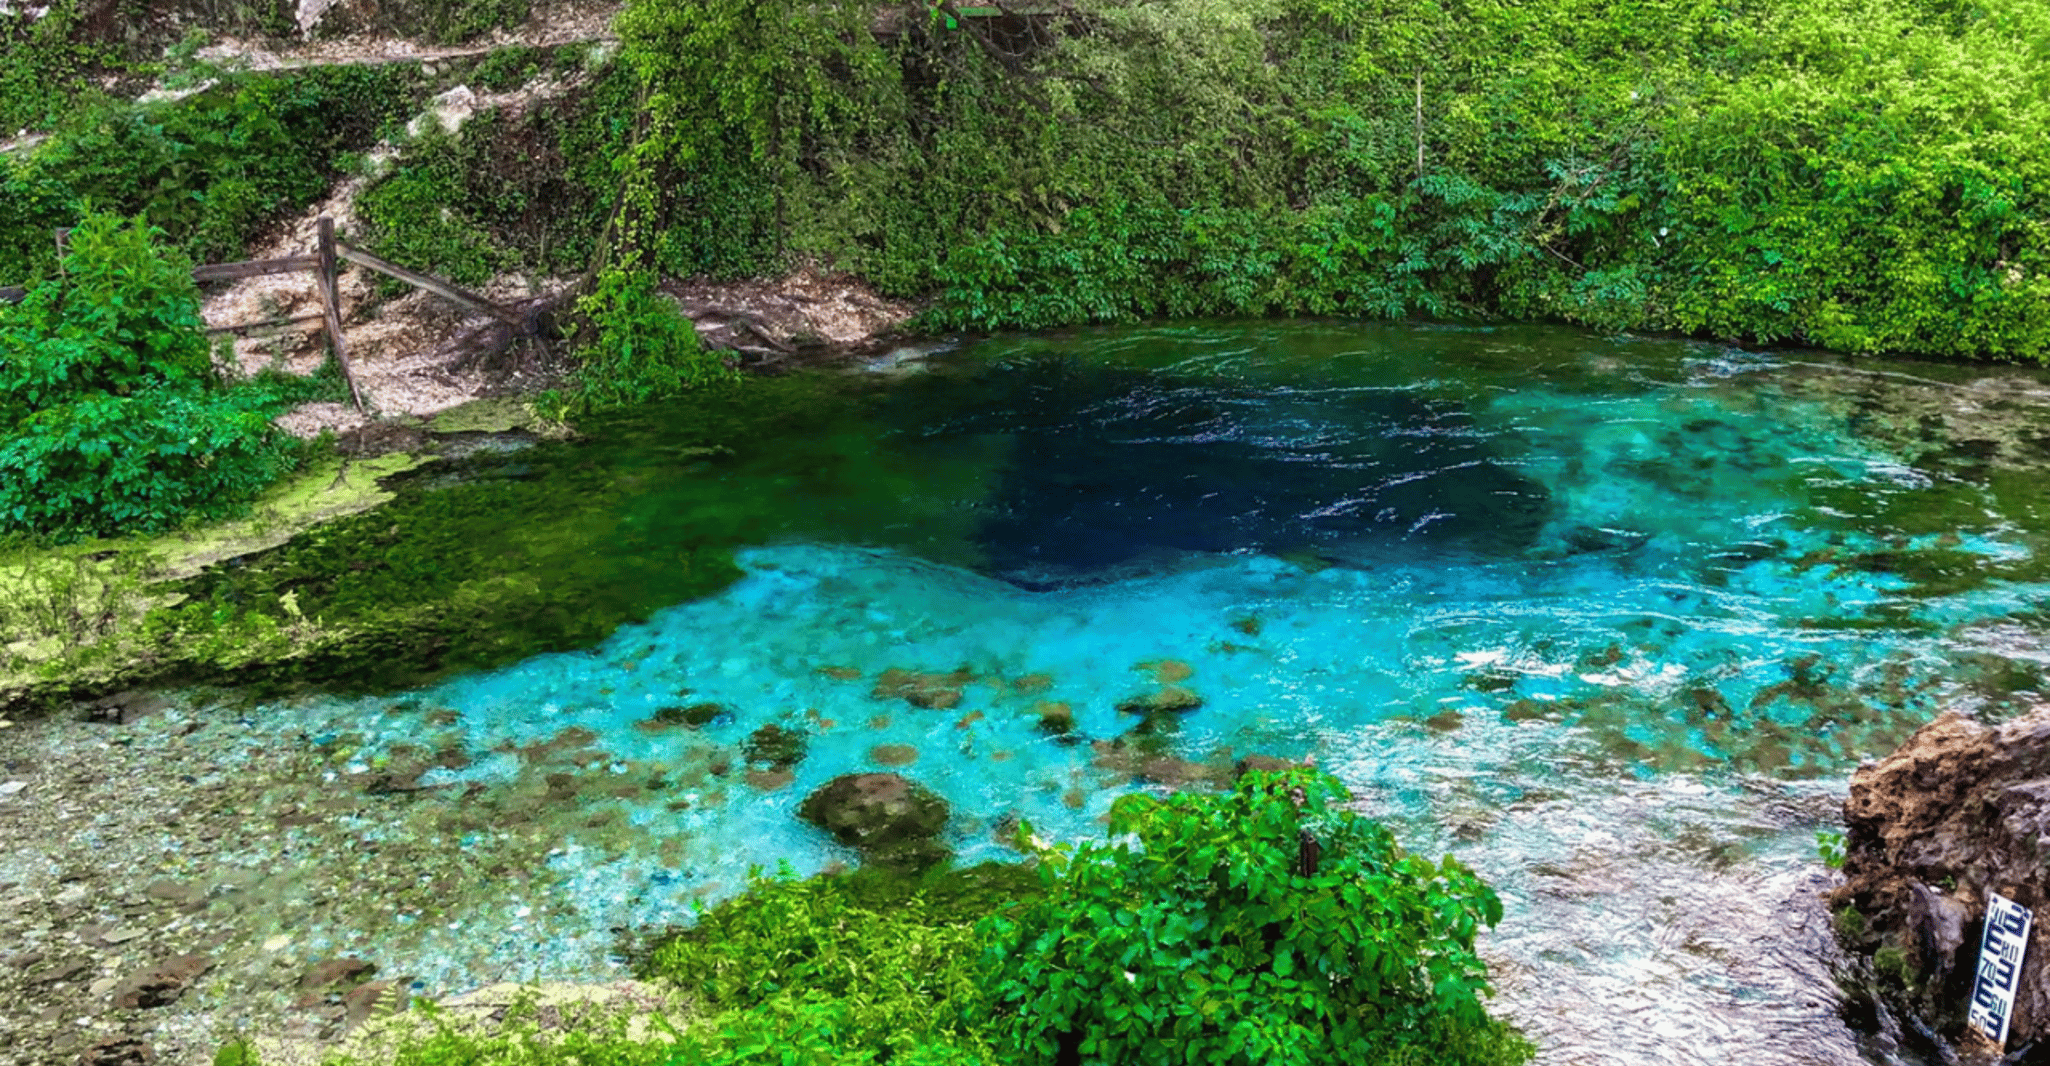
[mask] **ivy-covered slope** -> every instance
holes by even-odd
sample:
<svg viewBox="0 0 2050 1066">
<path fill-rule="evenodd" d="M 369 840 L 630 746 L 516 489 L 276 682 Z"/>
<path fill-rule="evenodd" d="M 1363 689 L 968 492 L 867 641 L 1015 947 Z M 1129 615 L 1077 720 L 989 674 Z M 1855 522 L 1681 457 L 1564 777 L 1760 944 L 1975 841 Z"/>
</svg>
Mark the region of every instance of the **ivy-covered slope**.
<svg viewBox="0 0 2050 1066">
<path fill-rule="evenodd" d="M 2050 3 L 2045 0 L 1534 0 L 1062 0 L 992 9 L 818 0 L 637 0 L 620 20 L 625 57 L 644 82 L 646 131 L 627 165 L 623 237 L 667 273 L 730 276 L 771 272 L 809 256 L 861 275 L 890 295 L 937 296 L 929 321 L 941 327 L 1034 327 L 1159 316 L 1309 314 L 1388 316 L 1482 313 L 1884 352 L 2033 359 L 2050 357 L 2050 71 Z"/>
<path fill-rule="evenodd" d="M 200 47 L 221 38 L 277 44 L 302 37 L 299 0 L 42 0 L 34 3 L 0 3 L 0 143 L 19 129 L 45 130 L 83 106 L 130 97 L 161 75 L 175 79 Z M 322 39 L 357 34 L 405 38 L 434 46 L 468 42 L 495 30 L 511 30 L 529 19 L 533 0 L 383 0 L 375 3 L 339 3 L 325 11 L 314 33 Z"/>
</svg>

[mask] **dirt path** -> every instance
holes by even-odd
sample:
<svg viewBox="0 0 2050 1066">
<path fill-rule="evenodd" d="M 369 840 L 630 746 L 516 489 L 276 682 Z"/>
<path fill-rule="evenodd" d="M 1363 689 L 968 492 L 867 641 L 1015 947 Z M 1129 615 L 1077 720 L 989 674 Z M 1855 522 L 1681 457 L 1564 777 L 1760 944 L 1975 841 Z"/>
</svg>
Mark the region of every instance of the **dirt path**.
<svg viewBox="0 0 2050 1066">
<path fill-rule="evenodd" d="M 261 41 L 221 38 L 196 53 L 202 59 L 258 72 L 310 66 L 363 65 L 403 62 L 431 62 L 479 57 L 509 46 L 548 47 L 570 44 L 616 42 L 611 23 L 625 6 L 624 0 L 546 0 L 535 4 L 528 21 L 515 28 L 499 30 L 483 38 L 460 45 L 435 45 L 398 37 L 354 34 L 329 40 L 306 40 L 297 42 Z M 312 8 L 342 8 L 344 4 L 323 4 L 316 0 L 300 0 L 301 24 L 305 25 Z"/>
</svg>

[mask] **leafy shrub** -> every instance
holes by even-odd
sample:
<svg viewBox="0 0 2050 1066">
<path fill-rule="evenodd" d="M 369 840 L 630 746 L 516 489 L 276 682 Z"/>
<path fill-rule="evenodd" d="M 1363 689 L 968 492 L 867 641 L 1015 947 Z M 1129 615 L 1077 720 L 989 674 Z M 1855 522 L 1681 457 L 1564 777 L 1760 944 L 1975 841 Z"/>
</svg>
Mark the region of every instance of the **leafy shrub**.
<svg viewBox="0 0 2050 1066">
<path fill-rule="evenodd" d="M 490 138 L 491 118 L 478 118 L 484 129 L 472 128 L 465 139 L 444 131 L 429 132 L 411 145 L 405 162 L 359 197 L 357 210 L 372 234 L 371 244 L 380 254 L 411 267 L 473 286 L 518 265 L 517 258 L 467 215 L 468 200 L 463 186 L 476 160 L 461 147 Z M 403 288 L 402 283 L 390 282 L 387 287 L 395 292 Z"/>
<path fill-rule="evenodd" d="M 622 1028 L 545 1043 L 519 1031 L 492 1036 L 446 1032 L 401 1051 L 399 1066 L 495 1066 L 514 1063 L 602 1066 L 1028 1066 L 1035 1063 L 1356 1063 L 1360 1066 L 1516 1066 L 1531 1058 L 1529 1043 L 1481 1011 L 1486 979 L 1471 947 L 1475 930 L 1500 914 L 1493 894 L 1455 862 L 1432 864 L 1402 854 L 1382 828 L 1331 806 L 1344 792 L 1328 775 L 1248 775 L 1232 793 L 1120 800 L 1112 829 L 1137 833 L 1138 842 L 1044 851 L 1042 867 L 996 863 L 913 875 L 870 869 L 803 880 L 755 875 L 746 892 L 700 914 L 694 927 L 661 938 L 637 964 L 643 976 L 672 982 L 688 995 L 693 1015 L 667 1030 L 669 1042 L 635 1042 Z M 1304 827 L 1314 828 L 1325 851 L 1314 874 L 1297 870 Z"/>
<path fill-rule="evenodd" d="M 224 390 L 214 380 L 189 261 L 152 244 L 159 232 L 109 216 L 93 216 L 72 232 L 63 281 L 40 284 L 16 307 L 0 307 L 0 531 L 28 532 L 63 539 L 166 528 L 190 517 L 231 514 L 296 461 L 297 451 L 268 421 L 295 391 L 270 385 Z"/>
<path fill-rule="evenodd" d="M 97 394 L 49 407 L 17 424 L 0 443 L 0 525 L 69 539 L 85 536 L 162 530 L 191 518 L 223 517 L 237 513 L 266 485 L 297 465 L 294 451 L 279 438 L 264 409 L 248 405 L 235 395 L 153 388 L 130 395 Z"/>
<path fill-rule="evenodd" d="M 18 129 L 44 129 L 76 101 L 91 92 L 88 76 L 114 60 L 113 50 L 85 39 L 81 31 L 83 16 L 81 0 L 53 0 L 39 18 L 23 8 L 28 5 L 10 5 L 0 12 L 0 141 L 10 137 Z"/>
<path fill-rule="evenodd" d="M 1473 948 L 1476 932 L 1500 919 L 1500 904 L 1483 883 L 1450 858 L 1435 864 L 1403 853 L 1384 828 L 1334 806 L 1347 796 L 1334 778 L 1308 771 L 1247 776 L 1227 795 L 1127 796 L 1113 810 L 1111 832 L 1132 839 L 1043 851 L 1040 869 L 992 866 L 935 875 L 894 891 L 878 871 L 809 880 L 763 879 L 653 950 L 645 970 L 676 982 L 719 1014 L 693 1031 L 721 1033 L 722 1048 L 789 1046 L 806 1049 L 799 1062 L 957 1061 L 1001 1063 L 1329 1063 L 1511 1066 L 1530 1059 L 1529 1043 L 1484 1013 L 1485 970 Z M 1312 871 L 1302 865 L 1306 829 L 1322 849 Z"/>
<path fill-rule="evenodd" d="M 1501 904 L 1485 883 L 1449 857 L 1437 864 L 1402 852 L 1385 828 L 1333 805 L 1349 796 L 1328 774 L 1249 774 L 1227 795 L 1126 796 L 1113 807 L 1110 831 L 1134 840 L 1082 846 L 1049 862 L 1047 894 L 991 924 L 990 992 L 999 1044 L 1017 1062 L 1088 1061 L 1102 1063 L 1306 1064 L 1399 1062 L 1422 1051 L 1433 1063 L 1516 1063 L 1529 1058 L 1529 1045 L 1485 1014 L 1478 998 L 1488 992 L 1485 968 L 1474 949 L 1475 932 L 1500 920 Z M 1322 854 L 1309 859 L 1307 832 Z"/>
<path fill-rule="evenodd" d="M 601 273 L 596 289 L 580 302 L 578 310 L 591 324 L 577 351 L 581 362 L 573 377 L 577 392 L 573 404 L 581 410 L 595 410 L 674 397 L 692 389 L 735 377 L 720 355 L 702 348 L 693 325 L 670 301 L 655 290 L 653 278 L 646 273 L 612 270 Z"/>
<path fill-rule="evenodd" d="M 549 57 L 545 49 L 520 46 L 496 49 L 478 63 L 470 77 L 479 87 L 494 92 L 509 92 L 521 88 L 545 68 Z"/>
<path fill-rule="evenodd" d="M 452 44 L 470 41 L 495 30 L 512 30 L 525 22 L 531 11 L 531 0 L 389 0 L 366 9 L 364 19 L 351 19 L 346 12 L 324 19 L 320 31 L 325 36 L 372 30 L 380 34 L 422 39 L 441 44 Z"/>
</svg>

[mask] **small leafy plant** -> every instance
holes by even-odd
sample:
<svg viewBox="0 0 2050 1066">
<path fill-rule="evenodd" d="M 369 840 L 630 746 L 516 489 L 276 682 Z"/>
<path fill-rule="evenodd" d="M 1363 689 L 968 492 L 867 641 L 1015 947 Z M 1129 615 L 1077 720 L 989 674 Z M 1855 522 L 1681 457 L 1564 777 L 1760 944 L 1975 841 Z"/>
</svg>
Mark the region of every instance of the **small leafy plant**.
<svg viewBox="0 0 2050 1066">
<path fill-rule="evenodd" d="M 1816 832 L 1816 843 L 1820 859 L 1830 869 L 1841 869 L 1846 861 L 1846 838 L 1844 832 L 1831 830 L 1824 830 Z"/>
</svg>

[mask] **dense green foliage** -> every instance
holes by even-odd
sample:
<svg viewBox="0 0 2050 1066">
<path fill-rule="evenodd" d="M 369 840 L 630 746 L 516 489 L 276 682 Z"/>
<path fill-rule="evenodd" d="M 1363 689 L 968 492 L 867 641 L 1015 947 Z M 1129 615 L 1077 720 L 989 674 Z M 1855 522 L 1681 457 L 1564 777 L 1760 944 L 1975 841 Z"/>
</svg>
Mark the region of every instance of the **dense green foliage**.
<svg viewBox="0 0 2050 1066">
<path fill-rule="evenodd" d="M 704 913 L 693 928 L 659 945 L 644 968 L 684 989 L 716 1016 L 702 1029 L 720 1034 L 712 1044 L 741 1045 L 752 1031 L 800 1046 L 816 1043 L 805 1062 L 840 1063 L 895 1061 L 919 1052 L 926 1061 L 997 1062 L 971 1016 L 981 998 L 977 921 L 1012 896 L 1033 894 L 1038 887 L 1029 870 L 999 865 L 906 878 L 870 872 L 800 881 L 784 877 L 756 879 L 747 894 Z"/>
<path fill-rule="evenodd" d="M 1500 4 L 1481 0 L 1082 0 L 1046 14 L 989 18 L 851 3 L 638 0 L 619 25 L 647 93 L 647 129 L 627 167 L 630 207 L 645 223 L 629 232 L 671 274 L 769 273 L 802 256 L 857 272 L 893 295 L 939 294 L 931 325 L 988 328 L 1217 314 L 1433 315 L 1478 312 L 1878 351 L 2040 358 L 2050 355 L 2050 97 L 2050 6 L 2043 0 L 1836 0 L 1820 5 L 1764 0 L 1735 7 L 1656 0 Z"/>
<path fill-rule="evenodd" d="M 494 30 L 514 28 L 525 22 L 532 8 L 531 0 L 386 0 L 362 7 L 363 19 L 352 19 L 347 8 L 324 19 L 319 31 L 323 36 L 368 31 L 378 34 L 425 40 L 442 45 L 470 41 Z"/>
<path fill-rule="evenodd" d="M 294 391 L 270 383 L 223 389 L 215 379 L 188 260 L 152 245 L 153 230 L 109 216 L 93 216 L 72 233 L 63 280 L 38 284 L 20 305 L 0 308 L 0 531 L 73 539 L 84 536 L 159 530 L 193 517 L 230 514 L 296 461 L 297 453 L 268 422 Z"/>
<path fill-rule="evenodd" d="M 1335 805 L 1349 796 L 1330 776 L 1301 770 L 1285 774 L 1248 773 L 1228 795 L 1127 796 L 1112 809 L 1112 844 L 1088 844 L 1047 866 L 1052 876 L 1045 895 L 992 924 L 988 988 L 997 1042 L 1015 1062 L 1053 1062 L 1064 1048 L 1087 1062 L 1130 1064 L 1200 1063 L 1206 1066 L 1413 1062 L 1442 1064 L 1518 1062 L 1527 1056 L 1527 1044 L 1485 1015 L 1486 971 L 1473 946 L 1476 932 L 1501 920 L 1500 901 L 1477 877 L 1449 857 L 1436 864 L 1403 852 L 1386 829 Z"/>
<path fill-rule="evenodd" d="M 82 38 L 82 0 L 55 0 L 48 14 L 39 19 L 30 19 L 25 12 L 0 13 L 0 141 L 10 136 L 18 129 L 40 129 L 55 121 L 65 108 L 88 92 L 87 74 L 108 64 L 116 52 Z"/>
<path fill-rule="evenodd" d="M 518 270 L 573 274 L 593 266 L 617 199 L 615 166 L 630 147 L 637 96 L 632 72 L 614 65 L 601 67 L 551 105 L 479 116 L 458 132 L 431 132 L 409 146 L 401 163 L 373 184 L 358 201 L 370 244 L 383 255 L 472 285 L 498 274 Z M 719 357 L 702 349 L 690 322 L 656 291 L 654 276 L 642 258 L 628 256 L 606 263 L 574 311 L 579 362 L 564 391 L 543 396 L 541 406 L 556 416 L 666 399 L 733 375 Z M 474 71 L 479 82 L 513 88 L 545 70 L 574 77 L 590 56 L 578 48 L 552 50 L 512 49 L 487 59 Z"/>
<path fill-rule="evenodd" d="M 184 253 L 201 261 L 241 258 L 254 233 L 287 212 L 301 210 L 322 195 L 339 175 L 344 153 L 367 147 L 385 127 L 405 116 L 418 92 L 418 73 L 401 69 L 327 68 L 274 76 L 241 76 L 171 104 L 96 106 L 66 121 L 50 139 L 20 160 L 0 159 L 0 281 L 17 283 L 48 277 L 56 271 L 52 229 L 75 224 L 89 209 L 140 216 L 170 235 Z"/>
</svg>

